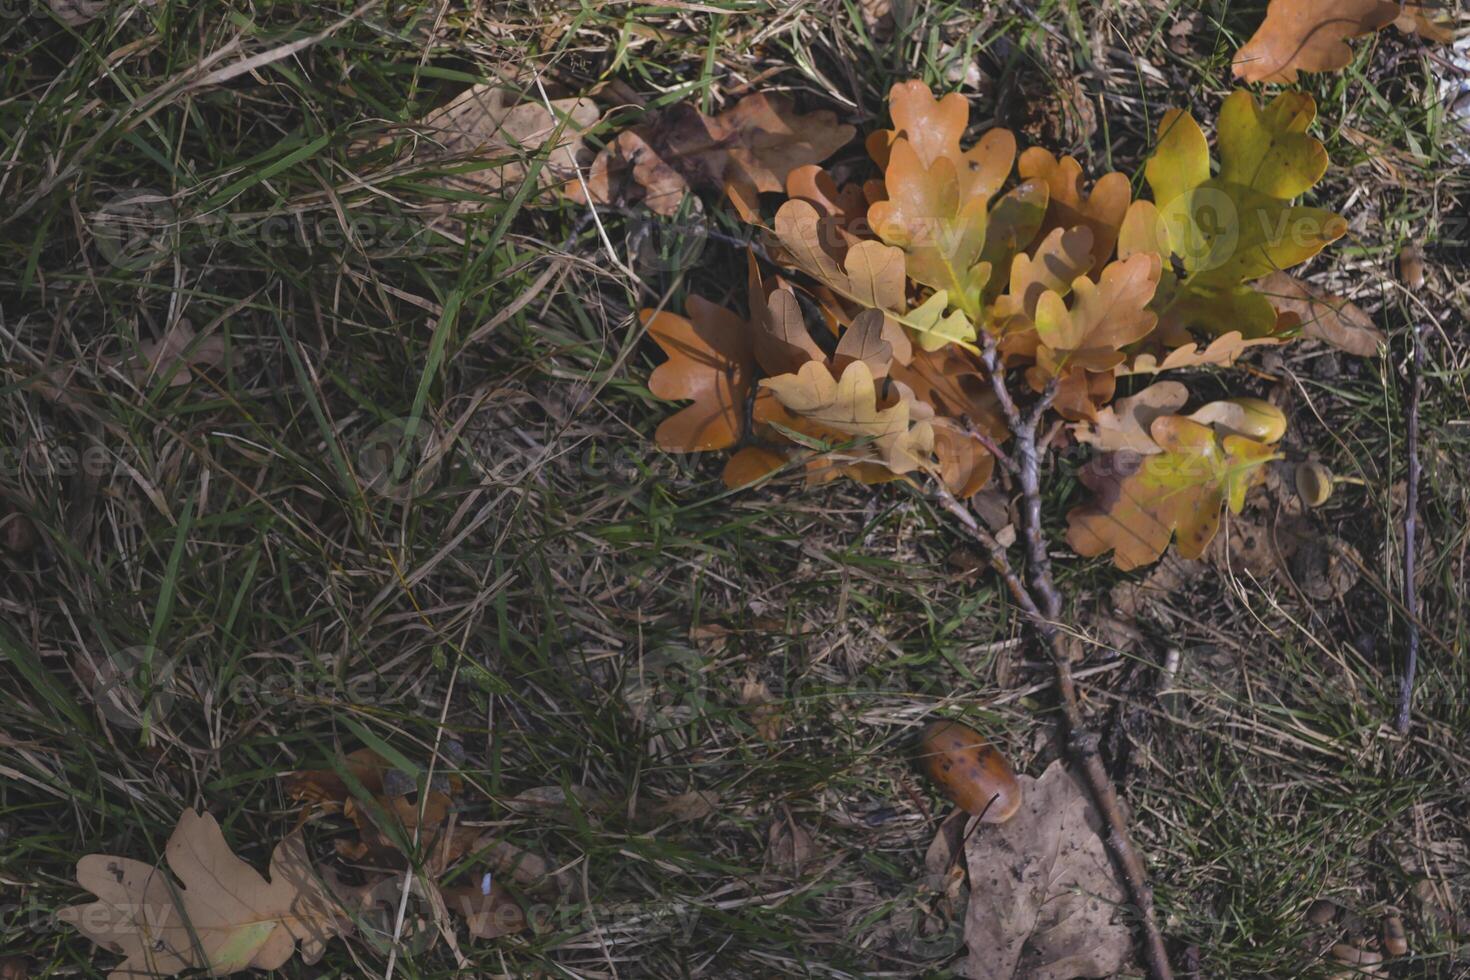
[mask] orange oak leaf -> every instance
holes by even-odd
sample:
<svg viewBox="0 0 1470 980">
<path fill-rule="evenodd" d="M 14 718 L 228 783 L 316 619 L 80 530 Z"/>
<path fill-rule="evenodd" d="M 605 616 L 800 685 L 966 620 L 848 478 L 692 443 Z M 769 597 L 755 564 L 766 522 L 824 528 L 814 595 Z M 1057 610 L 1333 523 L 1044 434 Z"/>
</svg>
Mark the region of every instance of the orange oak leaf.
<svg viewBox="0 0 1470 980">
<path fill-rule="evenodd" d="M 887 244 L 904 249 L 908 277 L 935 290 L 947 290 L 949 301 L 978 316 L 981 291 L 989 278 L 989 266 L 979 261 L 986 237 L 989 199 L 981 196 L 962 197 L 959 178 L 952 159 L 943 156 L 926 165 L 908 140 L 900 137 L 892 144 L 885 174 L 886 200 L 872 204 L 867 215 L 875 233 Z"/>
<path fill-rule="evenodd" d="M 1082 275 L 1072 283 L 1070 306 L 1056 291 L 1045 291 L 1037 302 L 1034 321 L 1039 343 L 1036 368 L 1046 377 L 1057 376 L 1068 370 L 1078 369 L 1096 372 L 1109 372 L 1126 359 L 1121 349 L 1140 340 L 1151 332 L 1158 317 L 1146 308 L 1153 297 L 1162 266 L 1158 256 L 1141 253 L 1107 266 L 1096 283 Z"/>
<path fill-rule="evenodd" d="M 959 204 L 962 208 L 974 199 L 988 200 L 996 194 L 1009 176 L 1015 160 L 1016 145 L 1014 135 L 1003 129 L 989 130 L 968 150 L 962 150 L 960 144 L 969 119 L 969 102 L 961 93 L 950 93 L 937 101 L 927 85 L 920 81 L 908 81 L 893 85 L 889 95 L 890 113 L 896 128 L 891 131 L 877 131 L 869 135 L 866 146 L 880 168 L 889 166 L 891 148 L 900 137 L 909 142 L 922 166 L 927 169 L 943 158 L 949 162 L 957 176 Z"/>
<path fill-rule="evenodd" d="M 789 198 L 806 201 L 816 209 L 822 218 L 824 231 L 829 228 L 850 245 L 865 237 L 869 237 L 867 221 L 868 202 L 860 185 L 851 183 L 839 187 L 832 176 L 818 165 L 813 164 L 795 168 L 787 175 L 786 192 Z"/>
<path fill-rule="evenodd" d="M 663 421 L 655 432 L 655 442 L 670 452 L 694 452 L 729 448 L 739 440 L 754 367 L 753 332 L 743 318 L 695 294 L 686 301 L 687 318 L 664 311 L 644 310 L 639 313 L 650 335 L 670 358 L 653 371 L 647 387 L 657 397 L 670 400 L 693 399 L 693 403 Z"/>
<path fill-rule="evenodd" d="M 1350 63 L 1354 55 L 1347 39 L 1377 31 L 1395 21 L 1400 15 L 1399 4 L 1390 0 L 1271 0 L 1264 19 L 1254 35 L 1237 51 L 1233 61 L 1233 74 L 1247 82 L 1295 83 L 1299 71 L 1316 72 L 1338 70 Z"/>
<path fill-rule="evenodd" d="M 1130 183 L 1126 175 L 1114 172 L 1106 174 L 1095 183 L 1090 194 L 1084 194 L 1081 164 L 1069 155 L 1059 159 L 1042 147 L 1032 147 L 1021 154 L 1017 167 L 1022 179 L 1044 181 L 1049 188 L 1049 203 L 1043 231 L 1059 228 L 1068 229 L 1083 225 L 1093 231 L 1091 270 L 1097 274 L 1108 261 L 1118 237 L 1119 230 L 1132 198 Z"/>
<path fill-rule="evenodd" d="M 1116 567 L 1127 570 L 1158 560 L 1177 532 L 1179 555 L 1191 559 L 1200 557 L 1218 529 L 1223 506 L 1238 514 L 1249 489 L 1264 479 L 1264 463 L 1275 457 L 1273 447 L 1238 436 L 1220 437 L 1209 427 L 1179 416 L 1155 417 L 1148 432 L 1161 451 L 1150 456 L 1124 452 L 1102 455 L 1083 468 L 1079 478 L 1094 492 L 1094 501 L 1069 511 L 1067 541 L 1079 555 L 1094 556 L 1111 551 Z"/>
</svg>

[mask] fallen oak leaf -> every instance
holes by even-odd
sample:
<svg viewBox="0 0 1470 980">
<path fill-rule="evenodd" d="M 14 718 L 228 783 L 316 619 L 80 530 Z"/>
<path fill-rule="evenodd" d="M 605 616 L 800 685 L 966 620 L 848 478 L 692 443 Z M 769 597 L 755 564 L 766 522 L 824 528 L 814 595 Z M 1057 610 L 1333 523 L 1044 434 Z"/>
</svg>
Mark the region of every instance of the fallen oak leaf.
<svg viewBox="0 0 1470 980">
<path fill-rule="evenodd" d="M 517 188 L 531 171 L 533 158 L 540 155 L 542 160 L 537 176 L 538 186 L 561 184 L 575 175 L 576 159 L 582 148 L 581 134 L 594 127 L 601 115 L 593 100 L 582 98 L 550 100 L 550 110 L 542 101 L 507 102 L 518 94 L 499 85 L 481 84 L 465 90 L 444 106 L 427 114 L 421 120 L 360 146 L 369 149 L 387 146 L 406 131 L 419 134 L 408 162 L 441 170 L 447 163 L 487 158 L 498 160 L 495 166 L 440 173 L 424 181 L 433 186 L 477 194 Z"/>
<path fill-rule="evenodd" d="M 915 401 L 904 385 L 894 385 L 900 392 L 892 405 L 880 407 L 872 373 L 863 360 L 849 362 L 839 377 L 835 377 L 824 363 L 811 361 L 794 374 L 762 379 L 760 385 L 771 390 L 779 403 L 786 409 L 823 432 L 869 439 L 877 455 L 875 461 L 893 473 L 902 474 L 921 468 L 933 450 L 933 432 L 926 420 L 915 416 L 932 414 L 932 410 Z"/>
<path fill-rule="evenodd" d="M 1352 302 L 1323 292 L 1285 272 L 1276 272 L 1255 284 L 1255 288 L 1265 295 L 1277 310 L 1294 314 L 1300 319 L 1303 336 L 1323 341 L 1350 354 L 1361 357 L 1375 356 L 1386 341 L 1386 335 L 1375 326 L 1371 318 Z"/>
<path fill-rule="evenodd" d="M 1179 554 L 1186 559 L 1198 558 L 1218 530 L 1222 507 L 1239 514 L 1248 490 L 1264 479 L 1264 463 L 1276 457 L 1271 446 L 1238 436 L 1219 437 L 1210 427 L 1179 416 L 1161 416 L 1153 421 L 1148 432 L 1162 452 L 1142 456 L 1124 451 L 1099 457 L 1083 468 L 1078 477 L 1094 494 L 1093 502 L 1073 508 L 1067 515 L 1067 541 L 1076 553 L 1090 557 L 1112 551 L 1114 564 L 1124 571 L 1157 561 L 1177 532 Z"/>
<path fill-rule="evenodd" d="M 1079 977 L 1109 977 L 1124 974 L 1132 959 L 1132 940 L 1128 922 L 1127 898 L 1117 880 L 1101 835 L 1101 825 L 1084 789 L 1058 760 L 1038 778 L 1018 776 L 1022 802 L 1018 812 L 1006 823 L 981 827 L 966 840 L 964 850 L 971 892 L 963 929 L 968 952 L 963 975 L 974 980 L 1068 980 Z"/>
<path fill-rule="evenodd" d="M 312 964 L 322 957 L 328 939 L 349 934 L 352 925 L 310 863 L 298 832 L 279 842 L 272 855 L 269 882 L 232 852 L 212 815 L 187 810 L 182 814 L 164 850 L 177 884 L 162 870 L 146 862 L 100 854 L 85 855 L 77 863 L 77 881 L 99 900 L 62 909 L 57 918 L 74 926 L 92 941 L 127 957 L 110 974 L 111 980 L 128 980 L 142 976 L 168 976 L 199 968 L 219 976 L 251 968 L 271 970 L 283 967 L 300 944 L 303 960 Z"/>
<path fill-rule="evenodd" d="M 1236 77 L 1248 82 L 1296 83 L 1299 71 L 1316 72 L 1339 70 L 1351 62 L 1354 53 L 1346 40 L 1381 30 L 1404 15 L 1413 29 L 1419 29 L 1414 10 L 1402 10 L 1395 0 L 1270 0 L 1265 17 L 1255 33 L 1235 54 L 1232 70 Z"/>
<path fill-rule="evenodd" d="M 586 196 L 574 185 L 568 188 L 569 195 L 579 200 L 589 196 L 594 204 L 629 203 L 641 195 L 644 205 L 663 216 L 675 216 L 685 194 L 700 190 L 724 188 L 739 212 L 748 220 L 756 216 L 758 193 L 782 191 L 792 170 L 824 160 L 853 137 L 854 127 L 838 123 L 830 110 L 798 115 L 788 97 L 756 93 L 747 96 L 714 118 L 684 104 L 673 105 L 642 125 L 625 130 L 594 159 Z"/>
<path fill-rule="evenodd" d="M 647 308 L 639 313 L 650 335 L 669 357 L 652 372 L 647 387 L 657 397 L 670 400 L 691 399 L 695 402 L 661 422 L 655 433 L 655 443 L 669 452 L 694 452 L 729 448 L 739 441 L 744 425 L 744 413 L 754 368 L 753 332 L 744 319 L 695 294 L 686 300 L 686 317 Z"/>
</svg>

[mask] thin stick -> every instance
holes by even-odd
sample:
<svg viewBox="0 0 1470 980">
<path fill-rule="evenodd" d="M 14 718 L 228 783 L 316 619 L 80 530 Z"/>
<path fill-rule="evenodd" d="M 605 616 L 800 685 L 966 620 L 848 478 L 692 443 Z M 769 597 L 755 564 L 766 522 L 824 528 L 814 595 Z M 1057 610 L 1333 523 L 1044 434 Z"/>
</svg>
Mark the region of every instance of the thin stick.
<svg viewBox="0 0 1470 980">
<path fill-rule="evenodd" d="M 1106 841 L 1132 903 L 1138 910 L 1144 957 L 1152 980 L 1173 980 L 1162 934 L 1157 924 L 1146 867 L 1133 844 L 1112 782 L 1102 764 L 1098 736 L 1089 730 L 1081 714 L 1069 657 L 1058 623 L 1063 604 L 1053 578 L 1041 520 L 1038 433 L 1044 415 L 1056 396 L 1057 383 L 1054 379 L 1023 415 L 1005 382 L 1003 364 L 993 337 L 982 335 L 982 359 L 1004 417 L 1015 438 L 1015 459 L 1023 500 L 1029 589 L 1012 567 L 1005 550 L 943 483 L 938 483 L 938 501 L 989 554 L 991 562 L 1015 600 L 1043 640 L 1053 662 L 1067 736 L 1067 752 L 1084 777 L 1094 805 L 1108 828 Z"/>
<path fill-rule="evenodd" d="M 1396 727 L 1399 734 L 1406 734 L 1410 727 L 1410 718 L 1420 642 L 1420 613 L 1416 581 L 1418 505 L 1420 476 L 1419 455 L 1419 412 L 1423 383 L 1423 353 L 1425 334 L 1421 325 L 1414 328 L 1414 344 L 1407 426 L 1408 473 L 1404 529 L 1404 604 L 1408 614 L 1408 646 L 1400 683 Z"/>
</svg>

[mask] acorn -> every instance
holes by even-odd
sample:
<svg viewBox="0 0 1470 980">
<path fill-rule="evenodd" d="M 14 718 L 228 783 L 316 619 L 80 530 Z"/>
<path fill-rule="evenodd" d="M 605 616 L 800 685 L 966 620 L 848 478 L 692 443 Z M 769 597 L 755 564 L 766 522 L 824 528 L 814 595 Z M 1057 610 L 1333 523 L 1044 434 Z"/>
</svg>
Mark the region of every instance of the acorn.
<svg viewBox="0 0 1470 980">
<path fill-rule="evenodd" d="M 1013 770 L 1002 755 L 975 730 L 958 722 L 943 720 L 929 724 L 921 735 L 921 760 L 927 775 L 937 783 L 945 795 L 965 811 L 981 818 L 983 823 L 1001 823 L 1010 819 L 1021 806 L 1022 792 Z"/>
<path fill-rule="evenodd" d="M 1411 290 L 1417 290 L 1422 289 L 1425 283 L 1425 269 L 1422 251 L 1413 244 L 1403 246 L 1398 256 L 1399 272 L 1401 281 Z"/>
<path fill-rule="evenodd" d="M 1401 918 L 1396 914 L 1388 914 L 1383 921 L 1383 946 L 1386 952 L 1393 956 L 1403 956 L 1408 954 L 1409 949 L 1403 924 Z"/>
<path fill-rule="evenodd" d="M 1339 962 L 1347 965 L 1356 967 L 1365 972 L 1372 973 L 1379 972 L 1383 959 L 1382 955 L 1374 951 L 1365 949 L 1346 943 L 1337 943 L 1331 947 L 1330 955 Z"/>
<path fill-rule="evenodd" d="M 1323 925 L 1333 920 L 1337 916 L 1338 907 L 1332 901 L 1325 899 L 1318 899 L 1309 906 L 1306 915 L 1308 922 L 1318 926 Z"/>
</svg>

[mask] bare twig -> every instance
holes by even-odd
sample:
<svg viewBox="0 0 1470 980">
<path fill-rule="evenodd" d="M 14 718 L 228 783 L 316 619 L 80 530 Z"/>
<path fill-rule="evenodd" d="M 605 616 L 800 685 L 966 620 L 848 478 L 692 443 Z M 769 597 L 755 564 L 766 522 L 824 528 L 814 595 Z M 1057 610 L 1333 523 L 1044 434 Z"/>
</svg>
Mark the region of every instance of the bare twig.
<svg viewBox="0 0 1470 980">
<path fill-rule="evenodd" d="M 1420 475 L 1419 454 L 1419 409 L 1423 385 L 1423 353 L 1425 333 L 1421 325 L 1414 328 L 1414 341 L 1409 400 L 1407 410 L 1407 441 L 1408 465 L 1406 511 L 1404 522 L 1404 603 L 1408 616 L 1408 644 L 1399 691 L 1396 729 L 1402 735 L 1409 731 L 1413 693 L 1420 642 L 1420 614 L 1416 582 L 1418 505 Z"/>
<path fill-rule="evenodd" d="M 1038 432 L 1043 416 L 1055 397 L 1057 386 L 1054 380 L 1023 415 L 1005 383 L 1004 370 L 993 337 L 982 337 L 982 358 L 1005 419 L 1015 438 L 1015 457 L 1023 499 L 1029 589 L 1011 565 L 1005 548 L 979 523 L 974 514 L 940 483 L 937 492 L 938 503 L 988 552 L 991 565 L 1002 578 L 1015 601 L 1044 642 L 1053 663 L 1067 735 L 1068 756 L 1081 771 L 1094 804 L 1107 827 L 1106 841 L 1132 903 L 1138 909 L 1143 955 L 1153 980 L 1173 980 L 1163 937 L 1155 917 L 1152 891 L 1144 864 L 1132 842 L 1115 789 L 1102 764 L 1098 736 L 1089 730 L 1080 711 L 1069 655 L 1058 624 L 1063 604 L 1053 578 L 1041 521 Z"/>
</svg>

